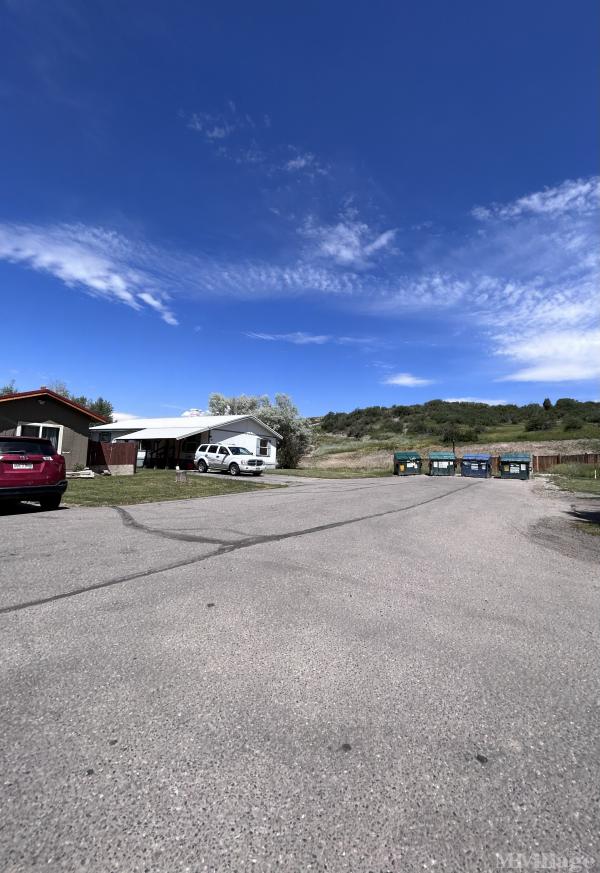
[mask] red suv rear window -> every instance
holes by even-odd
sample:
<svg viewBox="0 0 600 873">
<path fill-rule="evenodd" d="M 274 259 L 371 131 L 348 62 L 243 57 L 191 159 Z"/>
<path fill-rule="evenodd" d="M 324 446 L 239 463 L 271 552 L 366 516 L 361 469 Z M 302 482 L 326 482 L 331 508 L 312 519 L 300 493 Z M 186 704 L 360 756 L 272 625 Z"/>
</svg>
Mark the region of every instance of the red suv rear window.
<svg viewBox="0 0 600 873">
<path fill-rule="evenodd" d="M 4 438 L 0 437 L 0 454 L 29 454 L 52 455 L 56 454 L 55 448 L 49 440 L 37 440 L 33 439 L 21 440 L 14 440 L 10 438 Z"/>
</svg>

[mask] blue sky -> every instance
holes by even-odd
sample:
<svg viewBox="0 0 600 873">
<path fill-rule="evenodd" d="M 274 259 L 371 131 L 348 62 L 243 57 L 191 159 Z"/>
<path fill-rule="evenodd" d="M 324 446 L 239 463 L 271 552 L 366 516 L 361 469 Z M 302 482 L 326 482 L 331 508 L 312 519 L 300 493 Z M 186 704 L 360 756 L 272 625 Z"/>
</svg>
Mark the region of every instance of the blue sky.
<svg viewBox="0 0 600 873">
<path fill-rule="evenodd" d="M 53 0 L 0 0 L 0 191 L 1 383 L 14 378 L 21 391 L 61 379 L 77 393 L 107 396 L 121 412 L 173 416 L 190 407 L 205 408 L 208 393 L 289 393 L 307 415 L 374 404 L 411 403 L 436 398 L 524 402 L 567 396 L 593 400 L 600 396 L 600 303 L 598 257 L 597 4 L 591 0 L 508 2 L 334 2 L 230 4 Z"/>
</svg>

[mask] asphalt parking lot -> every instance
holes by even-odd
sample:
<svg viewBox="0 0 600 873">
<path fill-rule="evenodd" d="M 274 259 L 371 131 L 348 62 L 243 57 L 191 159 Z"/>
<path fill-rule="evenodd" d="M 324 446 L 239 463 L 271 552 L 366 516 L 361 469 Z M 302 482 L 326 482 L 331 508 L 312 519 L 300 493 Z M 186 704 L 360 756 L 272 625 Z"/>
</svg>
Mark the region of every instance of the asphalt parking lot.
<svg viewBox="0 0 600 873">
<path fill-rule="evenodd" d="M 128 507 L 5 514 L 0 518 L 1 546 L 2 816 L 0 820 L 0 869 L 5 873 L 72 871 L 331 871 L 496 870 L 520 853 L 584 858 L 600 867 L 600 801 L 599 564 L 582 548 L 540 533 L 568 521 L 566 501 L 536 494 L 534 482 L 415 478 L 292 481 L 290 488 L 199 500 Z"/>
</svg>

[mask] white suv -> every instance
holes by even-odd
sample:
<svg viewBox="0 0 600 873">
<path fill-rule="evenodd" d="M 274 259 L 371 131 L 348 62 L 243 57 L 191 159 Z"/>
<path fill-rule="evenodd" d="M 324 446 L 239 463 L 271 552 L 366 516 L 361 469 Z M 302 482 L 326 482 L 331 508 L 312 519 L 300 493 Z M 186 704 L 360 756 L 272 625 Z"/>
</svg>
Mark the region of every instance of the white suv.
<svg viewBox="0 0 600 873">
<path fill-rule="evenodd" d="M 246 448 L 237 446 L 210 444 L 203 444 L 197 448 L 194 458 L 194 462 L 199 472 L 205 472 L 209 470 L 217 470 L 226 471 L 233 476 L 243 473 L 260 476 L 264 469 L 264 460 L 255 456 Z"/>
</svg>

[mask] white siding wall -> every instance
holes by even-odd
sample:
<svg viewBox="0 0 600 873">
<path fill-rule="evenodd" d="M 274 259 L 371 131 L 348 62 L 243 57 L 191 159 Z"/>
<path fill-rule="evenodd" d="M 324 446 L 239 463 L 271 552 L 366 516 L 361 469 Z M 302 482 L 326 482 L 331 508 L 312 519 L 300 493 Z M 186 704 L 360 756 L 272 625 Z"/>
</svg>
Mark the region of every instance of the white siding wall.
<svg viewBox="0 0 600 873">
<path fill-rule="evenodd" d="M 267 431 L 247 420 L 237 422 L 231 422 L 221 428 L 213 428 L 210 433 L 210 442 L 237 445 L 247 448 L 251 452 L 264 459 L 265 466 L 276 467 L 276 454 L 277 440 Z M 127 429 L 124 422 L 122 429 L 110 431 L 90 431 L 90 438 L 94 440 L 101 440 L 100 432 L 103 440 L 113 441 L 120 438 L 126 438 L 127 433 L 133 433 L 140 428 Z M 195 441 L 196 447 L 204 442 L 209 442 L 208 433 L 204 432 L 196 437 L 191 437 L 189 441 Z M 268 439 L 268 455 L 261 454 L 259 443 L 260 439 Z M 182 452 L 181 459 L 193 459 L 194 452 Z M 255 427 L 250 432 L 247 427 Z M 193 427 L 193 418 L 189 420 Z"/>
<path fill-rule="evenodd" d="M 266 467 L 276 467 L 276 439 L 270 434 L 257 426 L 255 430 L 250 433 L 247 429 L 249 421 L 242 421 L 229 424 L 223 429 L 212 429 L 211 434 L 211 442 L 224 444 L 237 445 L 246 448 L 254 454 L 264 459 Z M 261 455 L 259 451 L 259 439 L 268 439 L 268 455 Z"/>
</svg>

